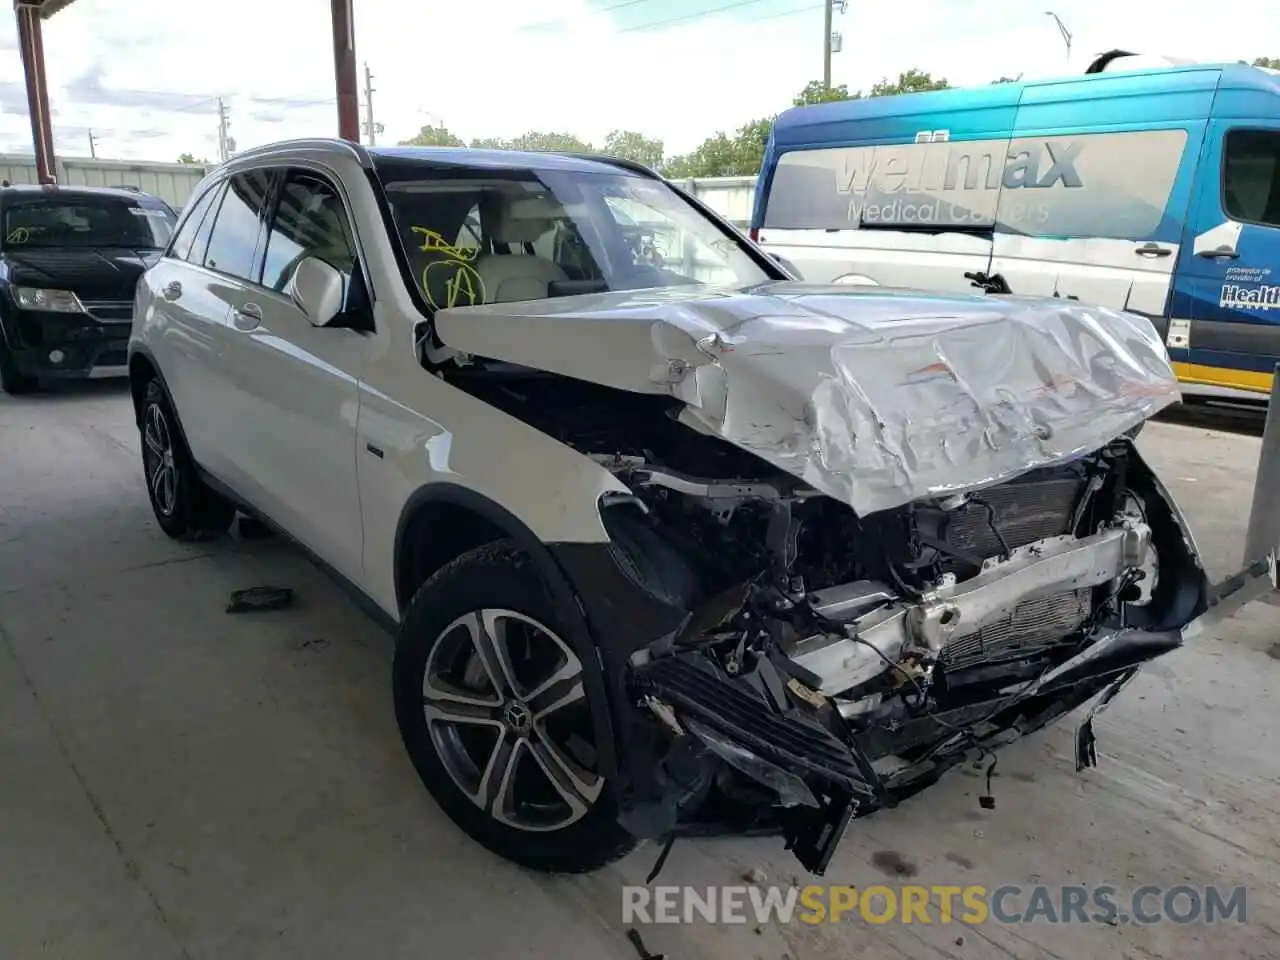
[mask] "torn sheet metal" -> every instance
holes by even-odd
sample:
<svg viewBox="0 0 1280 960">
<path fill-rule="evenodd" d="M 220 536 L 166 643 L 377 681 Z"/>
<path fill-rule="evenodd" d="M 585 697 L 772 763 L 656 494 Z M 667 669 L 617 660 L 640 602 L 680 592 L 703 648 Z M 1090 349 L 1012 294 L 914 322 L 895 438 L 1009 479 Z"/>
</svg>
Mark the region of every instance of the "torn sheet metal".
<svg viewBox="0 0 1280 960">
<path fill-rule="evenodd" d="M 953 294 L 783 282 L 730 290 L 693 286 L 486 305 L 441 311 L 436 318 L 440 339 L 455 349 L 637 392 L 668 394 L 686 402 L 682 421 L 727 440 L 849 505 L 861 516 L 923 498 L 1000 483 L 1029 470 L 1089 453 L 1181 398 L 1165 348 L 1149 321 L 1140 316 L 1064 300 Z"/>
</svg>

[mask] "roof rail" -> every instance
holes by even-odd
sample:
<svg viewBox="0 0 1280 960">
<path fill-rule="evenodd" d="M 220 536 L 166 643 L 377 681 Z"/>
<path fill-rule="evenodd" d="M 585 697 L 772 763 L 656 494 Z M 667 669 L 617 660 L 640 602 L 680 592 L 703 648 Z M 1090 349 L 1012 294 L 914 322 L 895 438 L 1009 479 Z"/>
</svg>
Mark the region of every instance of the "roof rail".
<svg viewBox="0 0 1280 960">
<path fill-rule="evenodd" d="M 623 158 L 587 153 L 567 153 L 563 156 L 609 164 L 654 179 L 664 179 L 660 174 L 651 168 L 638 162 Z"/>
<path fill-rule="evenodd" d="M 273 142 L 248 149 L 236 154 L 225 162 L 232 163 L 242 159 L 268 157 L 279 152 L 295 149 L 318 148 L 343 148 L 353 156 L 365 167 L 370 167 L 372 163 L 371 157 L 363 145 L 339 138 L 300 138 Z"/>
</svg>

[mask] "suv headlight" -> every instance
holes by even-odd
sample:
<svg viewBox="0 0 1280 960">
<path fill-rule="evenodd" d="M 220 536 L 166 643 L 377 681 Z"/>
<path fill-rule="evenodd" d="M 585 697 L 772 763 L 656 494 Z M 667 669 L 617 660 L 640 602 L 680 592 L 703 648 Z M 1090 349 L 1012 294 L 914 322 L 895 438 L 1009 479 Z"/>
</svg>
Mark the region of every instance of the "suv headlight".
<svg viewBox="0 0 1280 960">
<path fill-rule="evenodd" d="M 82 313 L 86 312 L 81 302 L 75 293 L 68 291 L 26 287 L 14 287 L 12 291 L 16 303 L 21 309 L 68 313 Z"/>
</svg>

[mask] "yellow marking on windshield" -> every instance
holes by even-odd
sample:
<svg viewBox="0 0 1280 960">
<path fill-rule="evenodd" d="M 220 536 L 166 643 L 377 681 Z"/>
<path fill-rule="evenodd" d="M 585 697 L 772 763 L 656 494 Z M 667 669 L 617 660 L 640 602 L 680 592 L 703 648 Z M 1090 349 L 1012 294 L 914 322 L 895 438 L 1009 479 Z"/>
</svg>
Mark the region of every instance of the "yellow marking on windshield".
<svg viewBox="0 0 1280 960">
<path fill-rule="evenodd" d="M 474 261 L 479 253 L 479 249 L 460 247 L 448 242 L 437 231 L 415 225 L 410 227 L 412 233 L 421 235 L 423 239 L 419 247 L 422 252 L 435 252 L 442 253 L 453 260 L 468 262 Z"/>
<path fill-rule="evenodd" d="M 423 293 L 429 304 L 434 310 L 446 309 L 461 306 L 471 306 L 480 305 L 486 302 L 485 288 L 482 278 L 473 266 L 458 259 L 442 259 L 428 264 L 423 271 L 421 280 Z M 447 274 L 444 281 L 445 301 L 443 305 L 438 302 L 432 292 L 429 278 L 434 268 L 439 275 L 439 268 L 450 267 L 454 269 L 451 275 Z"/>
</svg>

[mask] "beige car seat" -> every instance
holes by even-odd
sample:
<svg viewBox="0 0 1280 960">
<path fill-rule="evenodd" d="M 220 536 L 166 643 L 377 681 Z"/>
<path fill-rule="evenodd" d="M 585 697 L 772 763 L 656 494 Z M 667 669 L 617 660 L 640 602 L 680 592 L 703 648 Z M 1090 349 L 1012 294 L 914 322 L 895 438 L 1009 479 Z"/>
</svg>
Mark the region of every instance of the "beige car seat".
<svg viewBox="0 0 1280 960">
<path fill-rule="evenodd" d="M 549 283 L 569 279 L 564 271 L 553 262 L 535 254 L 522 252 L 525 244 L 531 244 L 551 229 L 555 220 L 564 217 L 562 209 L 556 204 L 540 197 L 522 197 L 510 201 L 501 209 L 494 227 L 492 240 L 514 250 L 509 253 L 492 253 L 481 256 L 475 267 L 483 285 L 485 302 L 492 303 L 521 301 L 547 298 Z"/>
</svg>

